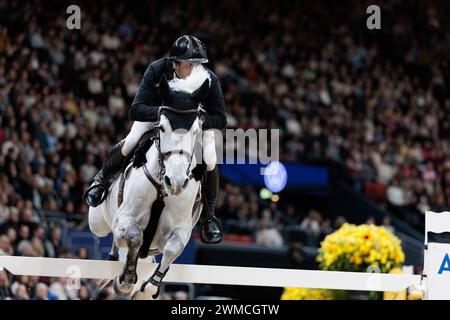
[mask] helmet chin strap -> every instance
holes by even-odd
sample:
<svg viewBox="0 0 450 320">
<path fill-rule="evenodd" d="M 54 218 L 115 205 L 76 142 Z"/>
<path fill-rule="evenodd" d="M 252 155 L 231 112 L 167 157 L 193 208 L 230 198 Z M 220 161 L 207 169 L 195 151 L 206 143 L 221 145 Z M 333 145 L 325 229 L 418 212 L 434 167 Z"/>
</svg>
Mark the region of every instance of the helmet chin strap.
<svg viewBox="0 0 450 320">
<path fill-rule="evenodd" d="M 174 70 L 173 72 L 173 76 L 174 80 L 176 78 L 181 79 L 178 75 L 176 71 L 177 68 L 176 67 L 177 63 L 174 61 L 172 62 L 173 70 Z"/>
</svg>

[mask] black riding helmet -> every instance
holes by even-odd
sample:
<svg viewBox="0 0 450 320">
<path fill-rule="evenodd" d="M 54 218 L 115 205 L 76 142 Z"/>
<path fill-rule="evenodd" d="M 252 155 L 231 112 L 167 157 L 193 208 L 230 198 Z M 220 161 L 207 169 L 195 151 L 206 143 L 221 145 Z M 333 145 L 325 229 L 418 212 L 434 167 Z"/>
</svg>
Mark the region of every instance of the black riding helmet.
<svg viewBox="0 0 450 320">
<path fill-rule="evenodd" d="M 173 44 L 170 53 L 170 58 L 176 61 L 186 61 L 190 62 L 203 64 L 208 62 L 205 45 L 197 38 L 191 35 L 183 35 L 176 40 Z"/>
</svg>

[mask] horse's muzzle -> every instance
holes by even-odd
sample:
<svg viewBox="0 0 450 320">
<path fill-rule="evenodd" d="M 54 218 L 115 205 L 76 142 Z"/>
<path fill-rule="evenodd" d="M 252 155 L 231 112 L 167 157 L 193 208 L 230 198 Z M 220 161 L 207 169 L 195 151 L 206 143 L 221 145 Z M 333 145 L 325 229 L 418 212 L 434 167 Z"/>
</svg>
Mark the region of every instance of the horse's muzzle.
<svg viewBox="0 0 450 320">
<path fill-rule="evenodd" d="M 172 182 L 166 175 L 164 178 L 164 185 L 166 189 L 170 194 L 175 195 L 176 195 L 180 194 L 183 189 L 187 186 L 189 180 L 187 177 L 185 180 L 182 184 L 178 182 Z"/>
<path fill-rule="evenodd" d="M 178 195 L 181 191 L 182 188 L 181 188 L 180 184 L 176 183 L 172 185 L 171 190 L 170 190 L 173 195 Z"/>
</svg>

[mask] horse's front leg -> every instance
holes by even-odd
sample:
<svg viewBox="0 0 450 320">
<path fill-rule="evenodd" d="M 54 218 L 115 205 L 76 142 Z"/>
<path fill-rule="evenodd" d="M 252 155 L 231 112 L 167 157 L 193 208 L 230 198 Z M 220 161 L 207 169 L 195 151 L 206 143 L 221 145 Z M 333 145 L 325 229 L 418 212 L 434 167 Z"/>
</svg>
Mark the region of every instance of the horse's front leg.
<svg viewBox="0 0 450 320">
<path fill-rule="evenodd" d="M 128 247 L 128 252 L 126 262 L 121 273 L 116 278 L 114 281 L 114 287 L 116 294 L 123 296 L 127 296 L 131 293 L 138 278 L 137 273 L 138 252 L 143 240 L 143 232 L 134 218 L 129 216 L 125 216 L 119 219 L 116 230 L 114 234 L 114 240 L 119 247 Z"/>
<path fill-rule="evenodd" d="M 176 229 L 171 235 L 164 247 L 161 262 L 150 278 L 143 283 L 133 296 L 133 299 L 138 300 L 148 300 L 152 298 L 155 299 L 159 296 L 161 284 L 171 265 L 180 255 L 184 249 L 190 237 L 190 233 L 188 230 Z"/>
</svg>

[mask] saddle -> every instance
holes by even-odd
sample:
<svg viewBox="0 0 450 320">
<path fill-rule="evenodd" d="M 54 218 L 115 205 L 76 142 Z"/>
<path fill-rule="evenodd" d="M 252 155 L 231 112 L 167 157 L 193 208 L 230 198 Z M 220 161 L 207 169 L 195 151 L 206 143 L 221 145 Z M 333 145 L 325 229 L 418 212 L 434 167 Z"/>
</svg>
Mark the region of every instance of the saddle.
<svg viewBox="0 0 450 320">
<path fill-rule="evenodd" d="M 132 157 L 133 167 L 138 168 L 147 162 L 146 155 L 147 151 L 149 150 L 153 143 L 157 134 L 156 128 L 152 128 L 143 135 L 139 141 L 139 142 L 133 153 L 133 159 Z"/>
</svg>

